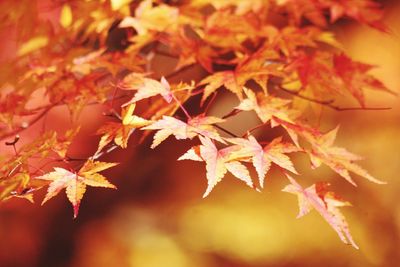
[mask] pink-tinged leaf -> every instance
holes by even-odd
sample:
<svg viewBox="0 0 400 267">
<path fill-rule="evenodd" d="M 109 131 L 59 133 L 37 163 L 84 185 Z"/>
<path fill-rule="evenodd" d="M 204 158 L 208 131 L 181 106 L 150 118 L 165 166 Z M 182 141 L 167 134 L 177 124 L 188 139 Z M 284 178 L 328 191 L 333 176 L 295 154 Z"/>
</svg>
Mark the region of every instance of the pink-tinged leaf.
<svg viewBox="0 0 400 267">
<path fill-rule="evenodd" d="M 109 182 L 105 177 L 98 173 L 99 172 L 112 167 L 116 165 L 116 163 L 111 163 L 88 160 L 80 170 L 79 172 L 72 172 L 61 168 L 55 167 L 53 172 L 48 173 L 41 176 L 36 177 L 36 179 L 51 181 L 44 199 L 42 205 L 50 199 L 57 195 L 61 190 L 66 189 L 66 194 L 74 209 L 74 218 L 76 218 L 78 214 L 80 203 L 86 190 L 87 185 L 95 187 L 113 188 L 117 188 Z"/>
<path fill-rule="evenodd" d="M 280 138 L 274 140 L 269 144 L 263 148 L 253 136 L 249 135 L 248 139 L 240 138 L 228 138 L 227 140 L 231 143 L 237 145 L 240 149 L 237 151 L 235 151 L 235 155 L 242 158 L 251 158 L 252 163 L 256 170 L 259 180 L 260 187 L 263 188 L 264 184 L 264 179 L 266 174 L 270 168 L 272 162 L 285 169 L 297 174 L 289 157 L 283 153 L 298 151 L 299 150 L 292 147 L 292 151 L 289 150 L 289 145 L 283 144 Z"/>
<path fill-rule="evenodd" d="M 344 178 L 350 183 L 356 186 L 356 184 L 351 177 L 349 172 L 352 172 L 372 182 L 379 184 L 385 184 L 386 182 L 377 179 L 371 175 L 369 173 L 354 162 L 362 159 L 361 157 L 350 152 L 343 148 L 333 146 L 334 141 L 338 130 L 337 128 L 325 134 L 323 134 L 317 130 L 301 123 L 289 123 L 279 119 L 275 120 L 285 128 L 297 144 L 299 147 L 298 140 L 298 136 L 303 137 L 307 142 L 311 144 L 311 150 L 304 150 L 309 154 L 313 168 L 317 168 L 323 163 L 328 166 L 334 171 Z"/>
<path fill-rule="evenodd" d="M 237 82 L 235 74 L 233 71 L 224 71 L 220 72 L 217 72 L 213 74 L 208 76 L 199 83 L 199 85 L 206 85 L 205 89 L 204 87 L 204 93 L 201 102 L 202 103 L 213 93 L 219 88 L 222 86 L 226 87 L 229 90 L 238 96 L 239 99 L 242 99 L 242 88 Z"/>
<path fill-rule="evenodd" d="M 288 175 L 287 176 L 290 182 L 282 191 L 294 194 L 298 196 L 299 210 L 298 218 L 303 216 L 310 212 L 314 208 L 328 223 L 336 232 L 342 241 L 347 244 L 351 244 L 354 248 L 359 249 L 352 237 L 347 223 L 343 215 L 337 207 L 350 206 L 350 203 L 342 201 L 332 192 L 326 191 L 327 183 L 321 183 L 315 184 L 305 189 L 304 189 L 295 181 L 296 180 Z"/>
<path fill-rule="evenodd" d="M 256 170 L 259 180 L 260 187 L 263 188 L 264 184 L 264 180 L 265 176 L 269 169 L 271 165 L 271 161 L 265 156 L 263 148 L 253 136 L 249 135 L 248 139 L 240 138 L 229 138 L 228 141 L 239 146 L 240 150 L 236 153 L 241 155 L 241 157 L 251 157 L 253 165 Z"/>
<path fill-rule="evenodd" d="M 222 156 L 218 152 L 218 150 L 214 144 L 210 139 L 201 137 L 200 138 L 202 144 L 200 147 L 200 154 L 203 159 L 206 163 L 207 176 L 208 184 L 206 191 L 203 196 L 204 197 L 208 196 L 208 195 L 212 190 L 217 183 L 223 178 L 227 171 L 227 170 L 224 164 L 224 160 Z"/>
<path fill-rule="evenodd" d="M 239 162 L 242 156 L 239 151 L 239 147 L 235 146 L 231 146 L 218 150 L 217 148 L 210 138 L 201 136 L 199 137 L 202 144 L 192 148 L 179 158 L 178 160 L 185 160 L 204 161 L 206 164 L 206 173 L 208 184 L 207 188 L 203 196 L 204 197 L 208 196 L 217 183 L 220 182 L 227 172 L 228 170 L 232 175 L 245 182 L 249 186 L 253 188 L 253 184 L 249 172 L 245 166 Z"/>
<path fill-rule="evenodd" d="M 171 135 L 174 135 L 176 139 L 180 140 L 190 138 L 190 139 L 194 137 L 194 135 L 188 131 L 188 125 L 184 122 L 173 117 L 167 116 L 163 116 L 161 119 L 148 126 L 141 128 L 143 130 L 158 130 L 154 137 L 153 142 L 151 146 L 153 149 L 166 139 Z"/>
<path fill-rule="evenodd" d="M 352 179 L 349 172 L 352 172 L 359 175 L 372 182 L 380 184 L 385 184 L 385 182 L 377 179 L 372 176 L 365 170 L 353 162 L 362 159 L 360 156 L 354 154 L 349 152 L 343 148 L 332 146 L 336 136 L 338 128 L 334 129 L 326 134 L 320 134 L 308 140 L 312 145 L 312 149 L 310 153 L 310 156 L 314 167 L 318 167 L 322 162 L 328 166 L 334 171 L 340 175 L 356 187 L 356 183 Z"/>
<path fill-rule="evenodd" d="M 281 138 L 276 138 L 269 144 L 265 147 L 264 148 L 264 155 L 272 162 L 284 169 L 296 174 L 298 174 L 298 173 L 294 167 L 292 162 L 288 156 L 284 153 L 287 153 L 296 152 L 300 150 L 297 150 L 289 144 L 285 144 L 281 142 Z"/>
<path fill-rule="evenodd" d="M 213 125 L 214 124 L 221 123 L 225 122 L 225 120 L 217 117 L 200 115 L 199 116 L 189 119 L 188 124 L 191 128 L 189 130 L 193 132 L 217 141 L 224 144 L 227 143 L 221 137 Z"/>
<path fill-rule="evenodd" d="M 161 119 L 148 126 L 141 128 L 143 130 L 158 130 L 154 137 L 154 141 L 150 148 L 154 148 L 157 146 L 171 135 L 174 135 L 176 139 L 180 140 L 185 139 L 191 139 L 196 136 L 200 135 L 206 137 L 216 140 L 222 143 L 226 143 L 220 136 L 217 131 L 211 124 L 224 122 L 224 120 L 216 117 L 208 117 L 200 115 L 196 117 L 189 119 L 188 123 L 186 123 L 173 117 L 165 116 Z"/>
<path fill-rule="evenodd" d="M 276 126 L 278 124 L 274 121 L 274 117 L 284 121 L 291 122 L 299 115 L 298 111 L 294 110 L 289 107 L 291 100 L 281 98 L 270 95 L 265 95 L 264 93 L 260 93 L 256 94 L 251 90 L 244 87 L 243 89 L 247 97 L 246 99 L 242 100 L 240 104 L 235 109 L 246 111 L 254 110 L 259 118 L 264 124 L 270 121 L 272 126 Z"/>
<path fill-rule="evenodd" d="M 204 161 L 203 160 L 200 155 L 200 146 L 195 146 L 197 147 L 193 147 L 190 149 L 184 154 L 180 157 L 179 156 L 178 161 L 183 160 Z"/>
<path fill-rule="evenodd" d="M 225 166 L 229 172 L 239 179 L 245 182 L 249 187 L 253 187 L 253 183 L 248 170 L 243 164 L 238 161 L 230 161 L 232 162 L 227 162 L 226 161 Z"/>
<path fill-rule="evenodd" d="M 167 80 L 162 76 L 161 81 L 153 80 L 155 79 L 145 78 L 142 74 L 132 73 L 124 78 L 124 79 L 119 85 L 120 88 L 126 90 L 135 90 L 137 91 L 133 98 L 128 102 L 123 105 L 124 106 L 134 103 L 143 99 L 149 98 L 155 96 L 160 95 L 164 98 L 166 102 L 170 103 L 172 101 L 173 97 L 170 86 Z"/>
</svg>

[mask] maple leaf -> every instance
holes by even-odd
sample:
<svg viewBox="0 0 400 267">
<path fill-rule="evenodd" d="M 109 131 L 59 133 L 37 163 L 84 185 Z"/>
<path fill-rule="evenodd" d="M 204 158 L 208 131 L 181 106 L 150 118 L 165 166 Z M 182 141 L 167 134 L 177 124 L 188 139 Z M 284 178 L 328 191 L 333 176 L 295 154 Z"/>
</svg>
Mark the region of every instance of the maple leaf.
<svg viewBox="0 0 400 267">
<path fill-rule="evenodd" d="M 289 144 L 284 144 L 281 142 L 281 138 L 277 138 L 270 142 L 267 146 L 263 147 L 257 141 L 252 135 L 248 135 L 248 139 L 240 138 L 227 138 L 226 140 L 233 144 L 239 145 L 240 149 L 234 153 L 243 157 L 250 157 L 258 175 L 260 187 L 263 188 L 264 184 L 264 179 L 266 174 L 270 168 L 272 162 L 285 169 L 297 174 L 297 172 L 294 167 L 293 164 L 288 156 L 283 153 L 288 151 L 293 152 L 298 150 L 292 146 L 291 148 Z"/>
<path fill-rule="evenodd" d="M 239 151 L 237 146 L 231 146 L 218 150 L 217 148 L 210 138 L 199 136 L 202 145 L 198 147 L 192 148 L 179 158 L 177 160 L 185 160 L 204 161 L 206 164 L 208 186 L 203 196 L 204 197 L 208 196 L 217 183 L 220 182 L 227 172 L 228 171 L 236 177 L 245 182 L 249 186 L 253 188 L 253 184 L 248 169 L 241 163 L 239 161 L 243 155 L 235 153 Z"/>
<path fill-rule="evenodd" d="M 293 17 L 297 25 L 300 25 L 302 17 L 305 17 L 314 24 L 321 27 L 325 27 L 327 23 L 324 14 L 325 9 L 329 9 L 330 15 L 330 22 L 333 23 L 342 17 L 346 16 L 360 22 L 368 25 L 384 32 L 388 32 L 387 26 L 383 23 L 384 13 L 379 4 L 373 1 L 367 0 L 279 0 L 278 3 L 284 6 L 287 10 L 293 14 Z"/>
<path fill-rule="evenodd" d="M 363 177 L 372 182 L 380 184 L 385 184 L 385 182 L 379 180 L 370 175 L 368 172 L 353 162 L 362 159 L 360 156 L 350 153 L 346 149 L 338 147 L 332 146 L 337 134 L 338 128 L 337 126 L 335 129 L 323 135 L 319 135 L 308 140 L 312 143 L 312 150 L 309 154 L 311 159 L 312 164 L 314 168 L 319 167 L 323 163 L 330 167 L 334 171 L 347 180 L 347 181 L 356 186 L 355 182 L 351 179 L 349 172 L 350 171 Z"/>
<path fill-rule="evenodd" d="M 13 122 L 14 116 L 20 116 L 34 114 L 28 111 L 25 107 L 28 99 L 27 97 L 15 92 L 11 92 L 6 94 L 4 92 L 6 88 L 0 87 L 3 92 L 0 95 L 0 122 L 11 126 Z"/>
<path fill-rule="evenodd" d="M 23 56 L 39 49 L 43 48 L 47 46 L 49 42 L 49 38 L 46 36 L 35 36 L 23 44 L 18 50 L 17 55 L 19 56 Z"/>
<path fill-rule="evenodd" d="M 151 122 L 135 115 L 133 115 L 136 106 L 135 102 L 125 107 L 122 107 L 121 112 L 122 123 L 109 122 L 100 128 L 97 132 L 99 134 L 103 134 L 99 142 L 98 148 L 96 153 L 100 152 L 105 146 L 114 140 L 115 144 L 126 149 L 130 135 L 133 133 L 134 129 L 140 128 L 147 125 L 151 123 Z"/>
<path fill-rule="evenodd" d="M 369 173 L 358 165 L 353 162 L 355 161 L 363 159 L 359 156 L 349 152 L 344 148 L 332 146 L 337 135 L 338 127 L 331 131 L 325 134 L 323 134 L 318 130 L 308 126 L 299 122 L 289 123 L 276 118 L 277 123 L 284 127 L 288 132 L 295 144 L 300 147 L 298 138 L 298 134 L 311 144 L 311 150 L 305 150 L 310 157 L 313 168 L 317 168 L 323 163 L 329 167 L 356 187 L 356 185 L 348 172 L 352 172 L 372 182 L 379 184 L 384 184 L 385 182 L 379 180 L 370 175 Z"/>
<path fill-rule="evenodd" d="M 145 111 L 143 112 L 143 116 L 146 117 L 151 118 L 151 120 L 156 120 L 160 119 L 164 115 L 171 116 L 176 113 L 176 112 L 180 107 L 182 105 L 192 96 L 192 90 L 194 87 L 194 82 L 189 84 L 181 82 L 182 83 L 171 85 L 171 90 L 177 100 L 167 104 L 163 98 L 158 98 L 152 101 L 151 105 L 147 106 Z"/>
<path fill-rule="evenodd" d="M 208 5 L 212 5 L 215 9 L 220 10 L 222 10 L 232 6 L 233 7 L 235 8 L 235 14 L 240 15 L 242 15 L 252 11 L 256 13 L 258 13 L 264 6 L 268 6 L 268 3 L 264 3 L 266 2 L 262 0 L 250 0 L 246 1 L 238 0 L 233 0 L 229 1 L 223 0 L 194 0 L 191 4 L 195 7 L 203 7 Z"/>
<path fill-rule="evenodd" d="M 161 119 L 148 126 L 141 128 L 143 130 L 158 130 L 154 136 L 153 142 L 150 148 L 154 148 L 157 146 L 171 135 L 174 135 L 176 139 L 180 140 L 185 139 L 191 139 L 197 135 L 201 135 L 218 141 L 222 143 L 225 143 L 216 130 L 212 125 L 212 124 L 224 122 L 225 120 L 216 117 L 200 115 L 196 117 L 189 119 L 187 123 L 170 116 L 165 116 Z"/>
<path fill-rule="evenodd" d="M 337 94 L 341 94 L 345 91 L 346 87 L 342 80 L 336 73 L 333 67 L 332 54 L 322 51 L 316 51 L 313 53 L 308 54 L 304 53 L 298 53 L 285 68 L 290 73 L 296 72 L 298 80 L 287 82 L 283 87 L 290 90 L 292 89 L 291 87 L 299 81 L 301 85 L 294 89 L 302 93 L 303 95 L 307 93 L 312 97 L 322 99 L 326 97 L 326 95 Z M 291 76 L 290 79 L 294 80 Z"/>
<path fill-rule="evenodd" d="M 262 122 L 266 123 L 270 121 L 272 126 L 276 125 L 274 118 L 277 118 L 284 121 L 292 122 L 292 119 L 298 116 L 298 111 L 294 110 L 289 107 L 291 100 L 281 98 L 270 95 L 266 95 L 262 93 L 258 93 L 257 95 L 251 90 L 244 87 L 243 89 L 247 97 L 246 99 L 242 100 L 240 104 L 235 109 L 246 111 L 254 110 Z"/>
<path fill-rule="evenodd" d="M 329 184 L 321 182 L 304 189 L 297 183 L 295 179 L 288 175 L 287 176 L 290 182 L 282 191 L 298 195 L 299 211 L 297 218 L 299 218 L 307 214 L 314 208 L 328 223 L 336 232 L 342 241 L 347 244 L 351 244 L 354 248 L 359 249 L 352 237 L 347 223 L 343 215 L 338 208 L 345 206 L 350 206 L 350 203 L 341 200 L 332 192 L 327 192 L 326 189 Z"/>
<path fill-rule="evenodd" d="M 344 54 L 340 54 L 338 55 L 334 55 L 333 61 L 335 70 L 337 75 L 342 79 L 343 83 L 348 90 L 358 101 L 362 107 L 365 107 L 365 99 L 363 89 L 368 88 L 376 90 L 385 91 L 394 94 L 396 94 L 391 91 L 380 81 L 367 73 L 369 71 L 375 66 L 363 63 L 354 61 Z"/>
<path fill-rule="evenodd" d="M 341 49 L 342 45 L 336 40 L 334 34 L 328 31 L 324 31 L 317 27 L 309 26 L 300 28 L 291 26 L 287 26 L 279 30 L 276 28 L 271 26 L 263 29 L 265 35 L 268 36 L 269 41 L 268 45 L 273 46 L 275 51 L 279 51 L 289 59 L 298 57 L 298 56 L 303 50 L 299 48 L 318 48 L 318 43 L 323 43 Z"/>
<path fill-rule="evenodd" d="M 286 71 L 293 73 L 294 69 L 301 84 L 300 86 L 294 87 L 297 81 L 288 82 L 283 87 L 290 90 L 295 89 L 303 95 L 307 94 L 311 97 L 318 99 L 324 99 L 328 95 L 335 94 L 344 95 L 347 91 L 359 102 L 362 107 L 365 107 L 365 98 L 363 90 L 367 88 L 387 92 L 395 95 L 397 94 L 391 91 L 380 81 L 368 73 L 374 66 L 354 61 L 344 54 L 334 54 L 322 51 L 316 51 L 310 54 L 300 53 L 286 66 Z"/>
<path fill-rule="evenodd" d="M 130 0 L 110 0 L 112 10 L 117 10 L 127 5 L 132 1 Z"/>
<path fill-rule="evenodd" d="M 326 20 L 320 7 L 316 0 L 277 0 L 278 4 L 285 7 L 292 15 L 294 20 L 297 25 L 301 25 L 301 19 L 304 17 L 308 19 L 312 23 L 321 27 L 326 27 Z"/>
<path fill-rule="evenodd" d="M 4 176 L 2 175 L 0 179 L 0 201 L 6 200 L 7 199 L 11 197 L 15 197 L 19 195 L 18 192 L 21 192 L 26 189 L 28 184 L 30 180 L 30 176 L 29 173 L 25 170 L 21 170 L 21 171 L 14 174 L 9 177 L 8 176 Z M 18 168 L 14 167 L 13 169 L 14 171 Z M 8 174 L 12 174 L 11 170 Z"/>
<path fill-rule="evenodd" d="M 206 85 L 205 89 L 204 87 L 204 93 L 201 101 L 202 105 L 206 99 L 219 88 L 223 86 L 238 96 L 239 99 L 242 99 L 242 88 L 238 82 L 235 73 L 232 71 L 223 71 L 221 72 L 217 72 L 213 74 L 208 76 L 201 81 L 200 80 L 199 85 Z"/>
<path fill-rule="evenodd" d="M 212 57 L 215 57 L 217 54 L 212 48 L 208 46 L 200 39 L 190 38 L 182 28 L 178 33 L 172 35 L 162 36 L 160 42 L 171 48 L 179 57 L 178 62 L 175 68 L 175 71 L 179 70 L 186 66 L 188 66 L 197 62 L 206 70 L 211 73 L 213 72 L 212 63 Z"/>
<path fill-rule="evenodd" d="M 72 24 L 73 18 L 72 10 L 70 5 L 66 4 L 65 3 L 62 7 L 60 17 L 60 24 L 65 28 L 67 28 Z"/>
<path fill-rule="evenodd" d="M 117 188 L 108 181 L 105 177 L 98 173 L 99 172 L 117 165 L 117 163 L 110 163 L 88 160 L 78 172 L 72 172 L 62 168 L 55 167 L 53 172 L 50 172 L 41 176 L 35 177 L 37 179 L 51 181 L 48 188 L 47 193 L 42 202 L 42 205 L 50 199 L 57 195 L 61 190 L 66 189 L 66 194 L 74 209 L 74 218 L 77 218 L 80 203 L 86 190 L 86 186 L 110 188 Z"/>
<path fill-rule="evenodd" d="M 177 8 L 162 4 L 157 6 L 153 6 L 153 0 L 143 0 L 136 9 L 134 17 L 128 16 L 126 17 L 120 22 L 119 27 L 133 27 L 137 32 L 139 36 L 148 35 L 153 31 L 164 32 L 170 28 L 174 29 L 178 25 L 179 11 Z"/>
<path fill-rule="evenodd" d="M 243 50 L 243 43 L 247 40 L 255 40 L 258 34 L 259 26 L 258 17 L 251 13 L 241 16 L 233 14 L 229 9 L 225 9 L 221 10 L 218 10 L 207 16 L 204 27 L 203 29 L 197 29 L 196 31 L 201 38 L 211 46 L 233 49 L 240 51 Z"/>
<path fill-rule="evenodd" d="M 79 127 L 74 128 L 66 131 L 65 135 L 61 137 L 58 137 L 56 142 L 52 145 L 52 150 L 56 152 L 60 157 L 65 158 L 70 145 L 71 145 L 73 139 L 78 133 L 80 129 L 80 125 Z"/>
<path fill-rule="evenodd" d="M 289 122 L 276 117 L 274 117 L 274 119 L 275 123 L 283 127 L 287 132 L 291 138 L 294 144 L 299 148 L 301 148 L 299 140 L 299 135 L 310 142 L 313 142 L 315 136 L 319 136 L 320 132 L 316 129 L 309 126 L 297 120 L 292 122 Z"/>
<path fill-rule="evenodd" d="M 263 89 L 266 94 L 266 84 L 270 76 L 281 76 L 283 72 L 279 71 L 280 65 L 278 64 L 268 64 L 280 56 L 274 51 L 267 46 L 263 46 L 250 57 L 243 57 L 234 70 L 220 71 L 210 75 L 200 81 L 198 85 L 205 85 L 203 96 L 201 102 L 202 103 L 213 93 L 222 86 L 234 93 L 241 101 L 243 98 L 243 88 L 247 81 L 253 80 L 259 84 Z"/>
<path fill-rule="evenodd" d="M 325 7 L 329 8 L 330 12 L 331 22 L 334 22 L 343 16 L 347 16 L 359 22 L 364 23 L 379 30 L 384 32 L 388 32 L 388 27 L 383 23 L 384 14 L 383 10 L 380 8 L 380 4 L 376 2 L 368 0 L 341 0 L 337 1 L 337 0 L 322 1 L 320 0 L 319 3 Z"/>
<path fill-rule="evenodd" d="M 169 104 L 173 98 L 168 81 L 163 77 L 161 78 L 160 82 L 149 78 L 145 78 L 143 74 L 131 73 L 124 78 L 122 82 L 118 85 L 121 89 L 128 90 L 138 90 L 134 96 L 131 100 L 124 104 L 124 106 L 134 103 L 140 100 L 155 96 L 160 94 Z"/>
<path fill-rule="evenodd" d="M 19 152 L 15 159 L 16 162 L 23 163 L 32 157 L 37 156 L 35 157 L 46 158 L 52 151 L 62 158 L 65 158 L 68 149 L 73 139 L 78 132 L 80 127 L 76 127 L 76 128 L 68 130 L 63 136 L 59 136 L 57 132 L 53 131 L 49 131 L 42 133 L 42 135 L 31 142 L 26 144 L 21 147 Z"/>
</svg>

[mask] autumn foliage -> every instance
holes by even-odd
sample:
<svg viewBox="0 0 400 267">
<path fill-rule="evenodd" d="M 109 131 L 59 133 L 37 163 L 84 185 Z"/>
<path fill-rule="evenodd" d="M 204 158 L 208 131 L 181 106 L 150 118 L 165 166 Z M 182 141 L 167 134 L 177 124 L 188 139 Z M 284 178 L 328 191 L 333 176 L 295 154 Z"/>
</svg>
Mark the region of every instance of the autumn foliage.
<svg viewBox="0 0 400 267">
<path fill-rule="evenodd" d="M 204 197 L 212 193 L 213 188 L 229 173 L 257 192 L 268 186 L 268 173 L 271 167 L 279 169 L 288 184 L 282 191 L 294 194 L 298 197 L 299 218 L 314 209 L 329 223 L 343 242 L 358 248 L 340 208 L 351 204 L 328 189 L 328 184 L 322 180 L 310 186 L 296 169 L 290 158 L 292 154 L 301 153 L 309 157 L 312 169 L 324 165 L 356 187 L 355 175 L 378 184 L 385 183 L 370 174 L 358 164 L 360 157 L 335 144 L 338 127 L 327 131 L 319 128 L 322 106 L 338 111 L 355 110 L 379 110 L 387 107 L 370 107 L 363 91 L 374 90 L 394 94 L 383 83 L 369 74 L 373 66 L 354 60 L 347 55 L 331 30 L 332 25 L 342 20 L 353 20 L 387 34 L 391 31 L 382 23 L 383 10 L 376 2 L 368 0 L 236 0 L 150 1 L 106 0 L 100 1 L 64 1 L 60 6 L 60 16 L 57 22 L 40 21 L 30 22 L 24 11 L 30 5 L 29 1 L 13 4 L 18 12 L 2 15 L 9 25 L 23 23 L 27 26 L 19 32 L 17 54 L 8 65 L 1 70 L 0 137 L 14 152 L 0 157 L 0 200 L 5 201 L 16 197 L 31 200 L 38 190 L 48 190 L 42 204 L 65 190 L 76 217 L 87 186 L 115 188 L 100 172 L 116 165 L 102 160 L 103 156 L 117 149 L 126 149 L 130 142 L 143 143 L 149 138 L 153 138 L 151 148 L 156 149 L 168 138 L 175 138 L 177 146 L 182 139 L 192 139 L 193 147 L 178 159 L 197 161 L 205 166 L 204 176 L 207 182 Z M 97 150 L 85 159 L 78 159 L 68 154 L 68 149 L 80 128 L 79 115 L 87 106 L 102 105 L 108 121 L 95 132 L 99 139 Z M 59 105 L 69 107 L 70 130 L 62 133 L 44 129 L 34 140 L 20 147 L 19 133 L 44 120 L 48 112 Z M 243 129 L 239 135 L 225 128 L 223 124 L 242 112 L 255 112 L 260 124 L 253 129 Z M 209 109 L 220 104 L 220 97 L 227 92 L 236 96 L 237 102 L 226 115 L 220 117 L 210 114 Z M 175 68 L 163 74 L 153 69 L 152 60 L 158 56 L 169 58 L 175 62 Z M 265 132 L 280 129 L 272 140 L 261 140 L 253 132 L 260 129 Z M 200 69 L 203 78 L 192 80 L 183 73 L 192 68 Z M 31 100 L 35 96 L 45 100 L 38 106 Z M 253 167 L 256 175 L 250 175 Z"/>
</svg>

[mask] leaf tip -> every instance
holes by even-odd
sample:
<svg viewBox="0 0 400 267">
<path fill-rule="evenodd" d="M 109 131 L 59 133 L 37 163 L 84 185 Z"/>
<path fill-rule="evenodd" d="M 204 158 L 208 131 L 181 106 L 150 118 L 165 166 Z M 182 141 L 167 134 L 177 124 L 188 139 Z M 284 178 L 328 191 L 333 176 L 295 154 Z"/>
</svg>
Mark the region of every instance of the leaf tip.
<svg viewBox="0 0 400 267">
<path fill-rule="evenodd" d="M 79 202 L 75 204 L 74 203 L 73 208 L 74 212 L 73 219 L 76 219 L 78 215 L 79 211 L 80 202 Z"/>
</svg>

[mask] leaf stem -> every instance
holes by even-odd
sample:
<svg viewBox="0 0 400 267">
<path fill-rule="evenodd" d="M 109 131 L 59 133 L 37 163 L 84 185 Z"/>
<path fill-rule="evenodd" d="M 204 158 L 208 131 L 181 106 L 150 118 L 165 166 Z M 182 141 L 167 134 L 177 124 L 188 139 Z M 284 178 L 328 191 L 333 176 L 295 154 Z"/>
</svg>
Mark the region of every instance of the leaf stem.
<svg viewBox="0 0 400 267">
<path fill-rule="evenodd" d="M 192 119 L 190 115 L 187 110 L 186 110 L 182 104 L 176 97 L 172 91 L 171 90 L 171 94 L 174 100 L 179 106 L 180 108 L 184 113 L 187 119 L 190 120 Z"/>
</svg>

